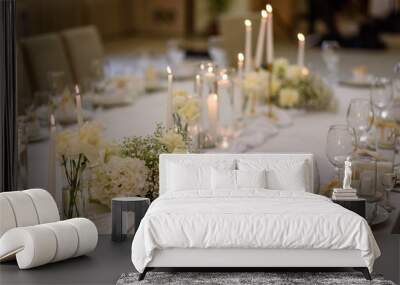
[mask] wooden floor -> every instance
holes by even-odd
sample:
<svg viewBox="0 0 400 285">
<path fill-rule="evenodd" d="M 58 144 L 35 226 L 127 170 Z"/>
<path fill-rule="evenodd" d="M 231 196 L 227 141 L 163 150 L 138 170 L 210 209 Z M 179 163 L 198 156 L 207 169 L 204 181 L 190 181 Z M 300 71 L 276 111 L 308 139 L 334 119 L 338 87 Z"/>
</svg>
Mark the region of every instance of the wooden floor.
<svg viewBox="0 0 400 285">
<path fill-rule="evenodd" d="M 112 242 L 110 236 L 100 236 L 98 245 L 95 251 L 87 256 L 83 256 L 68 260 L 59 262 L 28 270 L 19 270 L 16 262 L 11 262 L 0 264 L 0 285 L 29 284 L 35 285 L 44 284 L 115 284 L 122 273 L 134 271 L 130 256 L 131 239 L 120 243 Z"/>
</svg>

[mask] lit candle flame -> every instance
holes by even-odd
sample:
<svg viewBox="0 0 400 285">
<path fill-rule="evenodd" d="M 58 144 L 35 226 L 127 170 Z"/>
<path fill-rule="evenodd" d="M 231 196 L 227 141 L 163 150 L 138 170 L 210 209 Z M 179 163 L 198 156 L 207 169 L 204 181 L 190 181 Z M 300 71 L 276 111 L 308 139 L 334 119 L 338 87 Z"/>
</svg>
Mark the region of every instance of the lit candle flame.
<svg viewBox="0 0 400 285">
<path fill-rule="evenodd" d="M 252 22 L 248 19 L 247 18 L 244 22 L 245 26 L 247 27 L 251 27 L 252 26 Z"/>
<path fill-rule="evenodd" d="M 261 13 L 262 18 L 265 18 L 263 19 L 267 18 L 268 14 L 266 10 L 262 10 Z"/>
<path fill-rule="evenodd" d="M 171 70 L 170 66 L 167 66 L 166 70 L 169 76 L 170 75 L 172 74 L 172 70 Z"/>
<path fill-rule="evenodd" d="M 75 87 L 75 91 L 78 96 L 80 94 L 80 90 L 78 85 L 76 83 Z"/>
<path fill-rule="evenodd" d="M 212 73 L 213 71 L 213 67 L 211 66 L 209 66 L 207 70 L 209 72 L 207 73 Z"/>
<path fill-rule="evenodd" d="M 244 60 L 244 54 L 242 53 L 238 53 L 237 57 L 238 59 L 238 61 L 243 62 Z"/>
<path fill-rule="evenodd" d="M 268 13 L 272 13 L 272 9 L 273 10 L 271 5 L 269 4 L 266 5 L 266 10 Z"/>
<path fill-rule="evenodd" d="M 304 42 L 305 41 L 305 37 L 302 33 L 298 33 L 297 36 L 298 40 Z"/>
<path fill-rule="evenodd" d="M 222 75 L 222 80 L 227 80 L 228 79 L 228 75 L 224 73 Z"/>
</svg>

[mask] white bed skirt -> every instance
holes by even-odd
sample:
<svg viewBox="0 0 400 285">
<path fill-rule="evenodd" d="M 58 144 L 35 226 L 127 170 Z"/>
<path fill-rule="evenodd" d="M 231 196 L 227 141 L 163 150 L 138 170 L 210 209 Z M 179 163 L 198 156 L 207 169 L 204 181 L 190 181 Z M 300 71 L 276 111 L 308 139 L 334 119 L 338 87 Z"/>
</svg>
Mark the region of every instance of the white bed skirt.
<svg viewBox="0 0 400 285">
<path fill-rule="evenodd" d="M 318 249 L 216 249 L 170 248 L 172 249 L 155 250 L 153 259 L 146 267 L 366 267 L 365 261 L 362 259 L 360 250 L 340 250 Z"/>
</svg>

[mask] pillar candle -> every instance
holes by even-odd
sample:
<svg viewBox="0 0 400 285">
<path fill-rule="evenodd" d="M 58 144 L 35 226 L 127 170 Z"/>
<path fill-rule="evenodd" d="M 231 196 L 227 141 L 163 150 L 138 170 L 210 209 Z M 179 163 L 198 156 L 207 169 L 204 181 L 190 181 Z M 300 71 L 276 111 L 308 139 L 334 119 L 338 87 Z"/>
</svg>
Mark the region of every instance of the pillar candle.
<svg viewBox="0 0 400 285">
<path fill-rule="evenodd" d="M 262 57 L 264 42 L 265 33 L 267 18 L 267 14 L 266 10 L 262 10 L 261 13 L 261 20 L 258 37 L 257 41 L 257 45 L 255 63 L 255 67 L 258 68 L 261 66 L 262 61 Z"/>
<path fill-rule="evenodd" d="M 241 79 L 243 78 L 243 67 L 244 57 L 243 53 L 238 53 L 238 57 L 237 55 L 238 61 L 237 65 L 238 73 L 238 78 Z"/>
<path fill-rule="evenodd" d="M 245 72 L 247 73 L 251 71 L 252 61 L 252 36 L 252 24 L 250 20 L 246 19 L 244 22 L 245 26 Z"/>
<path fill-rule="evenodd" d="M 200 98 L 202 96 L 201 83 L 201 77 L 198 73 L 195 77 L 195 84 L 194 89 L 195 89 L 194 91 L 196 95 Z"/>
<path fill-rule="evenodd" d="M 273 18 L 272 7 L 269 3 L 267 6 L 266 4 L 266 10 L 268 14 L 267 19 L 267 32 L 266 43 L 267 47 L 266 51 L 267 55 L 267 64 L 272 64 L 274 56 L 274 51 L 273 32 Z"/>
<path fill-rule="evenodd" d="M 305 49 L 305 38 L 303 34 L 302 33 L 298 33 L 297 35 L 298 41 L 298 52 L 297 61 L 297 65 L 301 67 L 304 67 L 304 63 Z"/>
<path fill-rule="evenodd" d="M 168 77 L 168 90 L 167 95 L 166 114 L 166 120 L 165 125 L 166 123 L 166 128 L 169 129 L 173 127 L 173 102 L 173 76 L 171 68 L 168 65 L 167 69 Z"/>
<path fill-rule="evenodd" d="M 60 208 L 61 204 L 60 202 L 61 200 L 61 195 L 58 195 L 57 191 L 56 190 L 56 166 L 55 141 L 56 129 L 55 118 L 53 114 L 51 114 L 50 117 L 50 131 L 49 151 L 48 172 L 48 190 L 49 192 L 53 197 L 57 203 L 57 204 Z"/>
<path fill-rule="evenodd" d="M 214 93 L 210 94 L 209 93 L 207 100 L 208 120 L 209 133 L 213 139 L 215 139 L 217 135 L 218 123 L 218 95 Z"/>
<path fill-rule="evenodd" d="M 77 119 L 79 127 L 81 127 L 83 124 L 83 122 L 82 107 L 80 91 L 78 85 L 75 85 L 76 97 L 75 96 L 76 101 L 76 105 Z"/>
</svg>

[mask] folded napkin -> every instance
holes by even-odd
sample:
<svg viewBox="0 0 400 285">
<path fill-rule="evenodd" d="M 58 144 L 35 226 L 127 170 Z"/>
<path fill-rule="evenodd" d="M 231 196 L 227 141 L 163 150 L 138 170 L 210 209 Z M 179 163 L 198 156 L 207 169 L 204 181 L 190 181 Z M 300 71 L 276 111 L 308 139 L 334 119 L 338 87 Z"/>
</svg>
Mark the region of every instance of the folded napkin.
<svg viewBox="0 0 400 285">
<path fill-rule="evenodd" d="M 278 133 L 278 128 L 273 124 L 265 117 L 259 117 L 249 122 L 246 127 L 240 132 L 237 138 L 235 138 L 229 150 L 230 152 L 237 153 L 243 153 L 251 149 L 261 145 L 266 142 L 268 138 L 272 137 Z"/>
<path fill-rule="evenodd" d="M 272 109 L 272 111 L 277 120 L 275 122 L 271 122 L 274 123 L 276 126 L 281 127 L 286 127 L 290 126 L 293 122 L 291 115 L 290 115 L 288 110 L 286 110 L 273 106 Z M 265 117 L 268 110 L 268 106 L 264 106 L 259 109 L 259 110 Z"/>
</svg>

